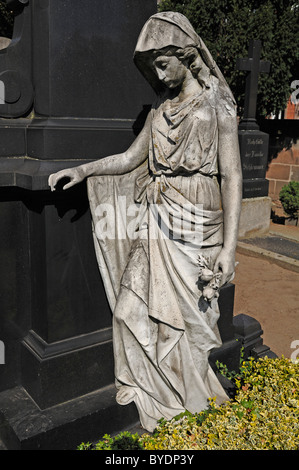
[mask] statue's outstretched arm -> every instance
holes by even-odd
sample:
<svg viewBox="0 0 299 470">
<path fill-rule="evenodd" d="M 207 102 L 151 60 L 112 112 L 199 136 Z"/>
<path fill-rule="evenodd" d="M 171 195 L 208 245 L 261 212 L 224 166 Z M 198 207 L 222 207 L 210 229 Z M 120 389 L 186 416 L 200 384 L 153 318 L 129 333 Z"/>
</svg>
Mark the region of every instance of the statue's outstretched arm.
<svg viewBox="0 0 299 470">
<path fill-rule="evenodd" d="M 64 178 L 68 178 L 71 180 L 62 188 L 65 190 L 79 183 L 88 177 L 93 176 L 112 174 L 123 174 L 128 173 L 136 168 L 146 160 L 148 153 L 150 134 L 150 113 L 142 130 L 127 151 L 121 154 L 112 155 L 95 161 L 72 168 L 62 170 L 49 176 L 48 183 L 52 191 L 54 191 L 58 182 Z"/>
</svg>

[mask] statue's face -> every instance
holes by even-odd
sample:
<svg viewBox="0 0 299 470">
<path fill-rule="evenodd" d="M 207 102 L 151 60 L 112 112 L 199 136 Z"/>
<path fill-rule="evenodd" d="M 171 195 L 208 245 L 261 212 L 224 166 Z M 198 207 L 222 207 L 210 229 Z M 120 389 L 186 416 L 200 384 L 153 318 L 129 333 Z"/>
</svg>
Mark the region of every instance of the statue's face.
<svg viewBox="0 0 299 470">
<path fill-rule="evenodd" d="M 161 55 L 156 58 L 153 63 L 155 71 L 160 81 L 164 84 L 169 88 L 172 89 L 182 85 L 185 79 L 188 70 L 186 66 L 175 56 L 165 56 Z"/>
</svg>

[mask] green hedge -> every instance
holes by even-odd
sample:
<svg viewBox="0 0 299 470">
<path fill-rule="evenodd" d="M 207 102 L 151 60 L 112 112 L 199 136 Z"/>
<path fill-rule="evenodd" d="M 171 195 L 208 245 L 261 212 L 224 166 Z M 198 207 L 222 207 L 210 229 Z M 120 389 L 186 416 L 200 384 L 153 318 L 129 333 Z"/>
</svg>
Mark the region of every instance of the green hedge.
<svg viewBox="0 0 299 470">
<path fill-rule="evenodd" d="M 250 359 L 242 363 L 240 375 L 235 377 L 236 393 L 233 399 L 220 406 L 211 398 L 208 410 L 195 414 L 186 412 L 168 421 L 161 419 L 152 435 L 146 433 L 140 436 L 126 432 L 114 437 L 106 435 L 95 445 L 82 443 L 77 449 L 82 450 L 124 450 L 129 449 L 150 450 L 299 450 L 299 363 L 286 358 L 262 358 L 258 360 Z"/>
<path fill-rule="evenodd" d="M 279 197 L 282 204 L 284 210 L 286 214 L 288 214 L 291 218 L 298 219 L 299 211 L 299 181 L 290 181 L 289 183 L 283 186 L 279 194 Z"/>
</svg>

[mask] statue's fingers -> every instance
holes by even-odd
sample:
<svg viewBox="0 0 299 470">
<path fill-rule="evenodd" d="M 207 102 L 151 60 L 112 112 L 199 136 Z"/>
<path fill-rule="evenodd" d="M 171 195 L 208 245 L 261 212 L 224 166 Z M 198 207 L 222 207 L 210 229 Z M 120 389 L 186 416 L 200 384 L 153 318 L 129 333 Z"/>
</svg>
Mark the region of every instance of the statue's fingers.
<svg viewBox="0 0 299 470">
<path fill-rule="evenodd" d="M 227 283 L 228 283 L 230 279 L 232 274 L 228 271 L 223 271 L 222 274 L 220 285 L 222 286 Z"/>
<path fill-rule="evenodd" d="M 72 180 L 70 182 L 63 186 L 63 190 L 64 190 L 68 189 L 76 184 L 76 181 Z"/>
<path fill-rule="evenodd" d="M 55 191 L 56 181 L 55 175 L 53 174 L 51 174 L 48 179 L 48 183 L 51 189 L 51 191 Z"/>
<path fill-rule="evenodd" d="M 217 274 L 221 269 L 222 271 L 222 267 L 220 261 L 216 260 L 213 271 L 215 273 L 213 274 Z"/>
</svg>

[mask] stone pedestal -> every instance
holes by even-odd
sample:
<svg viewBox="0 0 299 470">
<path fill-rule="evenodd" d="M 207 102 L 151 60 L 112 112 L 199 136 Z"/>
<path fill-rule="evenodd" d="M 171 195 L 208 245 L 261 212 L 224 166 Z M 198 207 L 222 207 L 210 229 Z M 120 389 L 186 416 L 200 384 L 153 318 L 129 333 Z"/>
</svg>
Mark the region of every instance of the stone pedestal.
<svg viewBox="0 0 299 470">
<path fill-rule="evenodd" d="M 233 323 L 233 318 L 234 298 L 235 288 L 234 284 L 229 284 L 220 289 L 220 293 L 219 302 L 220 316 L 218 324 L 221 339 L 223 343 L 221 347 L 213 350 L 210 355 L 210 363 L 215 372 L 217 372 L 216 360 L 225 364 L 226 364 L 229 370 L 237 370 L 239 366 L 240 353 L 241 343 L 238 342 L 235 333 Z"/>
<path fill-rule="evenodd" d="M 126 429 L 139 420 L 135 405 L 119 406 L 115 400 L 116 391 L 113 382 L 112 346 L 111 341 L 111 327 L 87 334 L 72 337 L 67 340 L 47 342 L 31 329 L 21 344 L 22 355 L 18 369 L 21 380 L 10 382 L 10 387 L 0 392 L 0 445 L 2 439 L 8 449 L 19 450 L 72 450 L 82 441 L 90 441 L 99 439 L 106 433 L 114 433 Z M 268 347 L 263 345 L 261 326 L 256 320 L 246 315 L 233 315 L 235 285 L 229 284 L 221 288 L 219 297 L 220 317 L 218 323 L 221 338 L 223 343 L 221 347 L 212 351 L 210 355 L 210 363 L 228 394 L 233 387 L 231 383 L 219 374 L 216 363 L 218 361 L 226 365 L 230 371 L 237 371 L 240 364 L 240 350 L 244 347 L 244 357 L 253 356 L 257 358 L 264 355 L 273 356 Z M 11 370 L 11 379 L 15 376 Z"/>
<path fill-rule="evenodd" d="M 266 356 L 270 358 L 274 358 L 277 357 L 275 353 L 271 351 L 269 347 L 263 344 L 263 340 L 262 337 L 263 331 L 259 322 L 255 319 L 245 314 L 240 314 L 235 317 L 233 322 L 236 336 L 242 345 L 243 348 L 244 358 L 252 357 L 256 359 Z"/>
<path fill-rule="evenodd" d="M 271 197 L 264 197 L 248 198 L 242 200 L 242 205 L 239 229 L 239 239 L 246 238 L 253 236 L 260 236 L 264 235 L 268 233 L 270 228 L 270 219 L 272 203 Z"/>
</svg>

